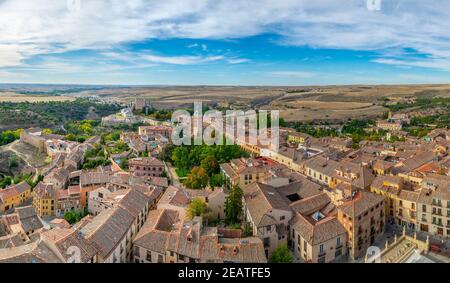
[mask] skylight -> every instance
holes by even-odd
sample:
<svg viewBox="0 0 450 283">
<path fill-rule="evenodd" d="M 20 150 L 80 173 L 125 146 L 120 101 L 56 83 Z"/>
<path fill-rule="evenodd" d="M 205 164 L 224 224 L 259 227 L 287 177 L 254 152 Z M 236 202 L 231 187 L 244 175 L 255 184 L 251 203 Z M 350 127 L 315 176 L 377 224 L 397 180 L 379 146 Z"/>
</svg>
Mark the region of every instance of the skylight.
<svg viewBox="0 0 450 283">
<path fill-rule="evenodd" d="M 314 220 L 318 222 L 319 221 L 324 218 L 325 218 L 325 215 L 319 211 L 316 212 L 311 216 Z"/>
</svg>

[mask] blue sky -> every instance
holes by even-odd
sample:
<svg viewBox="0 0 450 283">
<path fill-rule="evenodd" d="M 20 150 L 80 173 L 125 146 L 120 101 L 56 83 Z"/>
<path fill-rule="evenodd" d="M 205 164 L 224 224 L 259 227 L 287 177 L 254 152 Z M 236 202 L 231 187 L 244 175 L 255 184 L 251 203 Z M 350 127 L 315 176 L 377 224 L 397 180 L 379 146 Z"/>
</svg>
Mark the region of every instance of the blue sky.
<svg viewBox="0 0 450 283">
<path fill-rule="evenodd" d="M 332 1 L 328 0 L 241 1 L 201 0 L 170 1 L 134 0 L 126 2 L 113 0 L 50 1 L 0 0 L 0 83 L 53 83 L 150 85 L 154 84 L 175 85 L 311 85 L 356 84 L 439 83 L 450 83 L 450 2 L 442 0 L 421 1 L 405 0 L 380 0 L 380 10 L 368 9 L 367 0 Z"/>
</svg>

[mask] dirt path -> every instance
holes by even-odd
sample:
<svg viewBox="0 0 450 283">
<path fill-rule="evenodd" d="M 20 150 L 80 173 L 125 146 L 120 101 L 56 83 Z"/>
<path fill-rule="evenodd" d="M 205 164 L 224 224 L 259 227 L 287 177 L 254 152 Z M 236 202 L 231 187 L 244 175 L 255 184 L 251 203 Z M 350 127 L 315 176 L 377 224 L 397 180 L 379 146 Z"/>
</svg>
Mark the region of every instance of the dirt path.
<svg viewBox="0 0 450 283">
<path fill-rule="evenodd" d="M 14 147 L 16 145 L 21 141 L 17 140 L 5 146 L 4 145 L 4 150 L 10 151 L 12 152 L 21 158 L 26 164 L 28 166 L 32 168 L 34 168 L 35 174 L 34 172 L 33 182 L 37 181 L 38 177 L 40 173 L 38 169 L 31 165 L 29 161 L 27 156 L 16 150 Z"/>
</svg>

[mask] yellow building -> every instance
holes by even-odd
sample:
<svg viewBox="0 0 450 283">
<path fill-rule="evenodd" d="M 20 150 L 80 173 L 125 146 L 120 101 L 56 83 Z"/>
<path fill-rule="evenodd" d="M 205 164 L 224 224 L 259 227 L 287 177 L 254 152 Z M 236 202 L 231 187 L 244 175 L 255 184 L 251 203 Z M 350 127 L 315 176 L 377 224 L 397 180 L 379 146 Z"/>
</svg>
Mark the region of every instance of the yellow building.
<svg viewBox="0 0 450 283">
<path fill-rule="evenodd" d="M 230 187 L 237 185 L 242 188 L 248 185 L 256 182 L 267 183 L 277 183 L 282 185 L 289 183 L 289 178 L 283 175 L 282 169 L 285 167 L 269 159 L 262 157 L 257 158 L 239 159 L 233 159 L 228 163 L 220 164 L 221 171 L 224 177 L 226 185 Z"/>
<path fill-rule="evenodd" d="M 372 168 L 376 175 L 389 175 L 391 170 L 394 165 L 393 163 L 382 160 L 377 160 L 373 163 Z"/>
<path fill-rule="evenodd" d="M 450 237 L 450 179 L 448 176 L 440 175 L 434 175 L 432 176 L 428 176 L 423 180 L 421 192 L 417 201 L 418 211 L 418 225 L 417 230 L 445 237 Z"/>
<path fill-rule="evenodd" d="M 33 205 L 37 213 L 41 217 L 55 216 L 56 198 L 56 192 L 52 184 L 47 184 L 41 182 L 35 187 L 33 194 Z"/>
<path fill-rule="evenodd" d="M 326 158 L 319 155 L 318 157 L 310 159 L 306 161 L 304 166 L 305 168 L 304 173 L 309 177 L 315 181 L 321 184 L 326 185 L 333 188 L 337 185 L 336 179 L 334 178 L 336 169 L 338 165 L 338 162 Z"/>
<path fill-rule="evenodd" d="M 386 196 L 386 206 L 385 204 L 386 211 L 385 211 L 388 218 L 393 219 L 396 215 L 398 200 L 398 196 L 400 192 L 403 187 L 403 181 L 401 177 L 395 176 L 377 176 L 372 183 L 370 187 L 370 191 L 379 195 Z"/>
<path fill-rule="evenodd" d="M 288 142 L 302 144 L 306 143 L 306 142 L 312 137 L 308 135 L 303 133 L 291 132 L 290 134 L 289 132 L 288 139 L 287 137 Z"/>
<path fill-rule="evenodd" d="M 21 183 L 14 185 L 8 187 L 3 190 L 0 190 L 0 199 L 1 199 L 0 203 L 4 203 L 0 208 L 0 212 L 6 211 L 10 209 L 14 208 L 24 203 L 31 198 L 31 188 L 29 184 L 25 182 L 21 182 Z"/>
<path fill-rule="evenodd" d="M 246 151 L 255 156 L 260 156 L 261 154 L 261 148 L 259 146 L 245 143 L 240 143 L 242 144 L 239 144 L 242 150 Z"/>
<path fill-rule="evenodd" d="M 405 180 L 398 176 L 377 176 L 370 186 L 370 192 L 387 197 L 386 198 L 386 214 L 395 224 L 403 226 L 413 230 L 417 228 L 417 201 L 421 192 L 406 189 Z"/>
<path fill-rule="evenodd" d="M 417 201 L 419 196 L 419 192 L 411 191 L 407 190 L 403 190 L 398 194 L 396 216 L 397 224 L 412 229 L 416 229 L 417 225 Z"/>
<path fill-rule="evenodd" d="M 261 152 L 261 155 L 269 158 L 281 164 L 294 171 L 300 172 L 302 169 L 302 162 L 306 158 L 304 157 L 305 153 L 294 148 L 291 148 L 282 146 L 276 151 L 263 149 Z"/>
<path fill-rule="evenodd" d="M 353 198 L 345 201 L 342 205 L 338 206 L 338 212 L 337 216 L 339 221 L 347 231 L 348 235 L 348 254 L 354 259 L 363 256 L 369 247 L 382 237 L 385 231 L 386 220 L 386 216 L 384 212 L 385 198 L 376 194 L 375 194 L 362 190 L 356 193 Z"/>
</svg>

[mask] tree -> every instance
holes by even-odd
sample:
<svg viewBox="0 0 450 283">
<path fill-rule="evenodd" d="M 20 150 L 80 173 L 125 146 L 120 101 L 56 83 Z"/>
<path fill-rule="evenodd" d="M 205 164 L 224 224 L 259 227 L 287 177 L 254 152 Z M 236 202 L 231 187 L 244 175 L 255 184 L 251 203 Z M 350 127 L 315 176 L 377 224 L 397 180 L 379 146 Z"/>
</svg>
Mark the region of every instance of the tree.
<svg viewBox="0 0 450 283">
<path fill-rule="evenodd" d="M 284 244 L 277 247 L 271 257 L 270 260 L 271 263 L 292 263 L 294 259 L 293 255 L 292 254 L 289 250 L 287 246 L 287 245 Z"/>
<path fill-rule="evenodd" d="M 225 204 L 225 220 L 228 225 L 234 224 L 240 222 L 243 209 L 242 203 L 243 193 L 242 189 L 238 186 L 233 186 L 230 191 Z"/>
<path fill-rule="evenodd" d="M 203 189 L 207 187 L 208 186 L 209 178 L 207 174 L 206 170 L 200 167 L 194 167 L 191 172 L 192 173 L 189 173 L 184 183 L 185 186 L 191 189 Z"/>
<path fill-rule="evenodd" d="M 222 174 L 213 174 L 210 179 L 210 187 L 213 188 L 218 187 L 222 187 L 224 182 Z"/>
<path fill-rule="evenodd" d="M 3 145 L 11 143 L 20 138 L 20 135 L 23 130 L 24 129 L 18 129 L 14 131 L 10 130 L 5 131 L 0 133 L 0 145 Z"/>
<path fill-rule="evenodd" d="M 203 215 L 207 210 L 207 205 L 205 201 L 203 199 L 199 198 L 195 198 L 190 204 L 187 209 L 187 214 L 189 218 L 189 219 L 193 219 L 194 217 Z"/>
<path fill-rule="evenodd" d="M 172 160 L 175 167 L 180 168 L 189 169 L 191 164 L 191 162 L 189 158 L 189 152 L 187 148 L 185 147 L 178 147 L 173 151 L 172 156 Z"/>
<path fill-rule="evenodd" d="M 249 237 L 253 236 L 253 229 L 250 223 L 246 222 L 243 227 L 243 236 L 245 237 Z"/>
<path fill-rule="evenodd" d="M 172 160 L 172 156 L 174 149 L 175 151 L 176 146 L 172 144 L 167 144 L 169 145 L 164 146 L 159 155 L 159 159 L 167 162 L 171 162 Z"/>
<path fill-rule="evenodd" d="M 75 134 L 69 134 L 65 136 L 65 139 L 69 141 L 76 141 L 77 138 Z"/>
<path fill-rule="evenodd" d="M 220 166 L 217 160 L 214 156 L 210 155 L 211 156 L 208 156 L 201 161 L 201 167 L 207 171 L 208 176 L 212 176 L 212 174 L 218 173 L 220 169 Z"/>
<path fill-rule="evenodd" d="M 87 215 L 87 211 L 85 210 L 77 210 L 73 211 L 69 211 L 64 214 L 64 218 L 69 224 L 73 224 L 72 225 L 77 223 Z"/>
<path fill-rule="evenodd" d="M 53 134 L 53 130 L 51 129 L 47 128 L 43 130 L 42 133 L 42 134 L 47 135 Z"/>
<path fill-rule="evenodd" d="M 9 164 L 8 165 L 9 169 L 17 168 L 19 165 L 19 160 L 18 162 L 17 158 L 13 158 L 9 160 Z"/>
<path fill-rule="evenodd" d="M 78 221 L 77 220 L 76 216 L 74 212 L 68 212 L 64 214 L 64 219 L 70 224 L 74 224 Z"/>
</svg>

